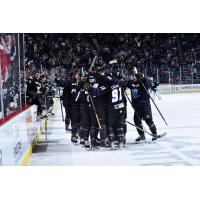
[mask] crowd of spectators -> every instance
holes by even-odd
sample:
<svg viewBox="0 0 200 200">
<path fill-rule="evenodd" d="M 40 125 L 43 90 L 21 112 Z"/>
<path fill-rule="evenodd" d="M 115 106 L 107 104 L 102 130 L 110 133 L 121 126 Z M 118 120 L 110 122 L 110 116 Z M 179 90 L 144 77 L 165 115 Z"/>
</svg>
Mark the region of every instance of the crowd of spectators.
<svg viewBox="0 0 200 200">
<path fill-rule="evenodd" d="M 106 36 L 104 42 L 103 39 L 105 35 L 97 35 L 99 41 L 103 41 L 116 57 L 117 54 L 120 60 L 119 64 L 126 67 L 131 69 L 135 65 L 138 69 L 140 71 L 146 75 L 151 76 L 157 79 L 157 71 L 159 74 L 159 81 L 163 83 L 168 83 L 169 77 L 169 70 L 170 68 L 171 78 L 173 78 L 173 76 L 179 68 L 177 53 L 176 36 L 175 34 L 115 34 L 115 37 L 112 37 L 112 33 Z"/>
<path fill-rule="evenodd" d="M 180 34 L 180 38 L 182 42 L 181 44 L 182 46 L 181 50 L 182 48 L 183 59 L 185 63 L 185 64 L 189 70 L 189 76 L 193 76 L 194 79 L 199 79 L 200 73 L 200 39 L 199 34 Z"/>
<path fill-rule="evenodd" d="M 199 78 L 200 58 L 199 50 L 200 45 L 198 41 L 199 37 L 198 34 L 120 34 L 109 33 L 105 34 L 26 34 L 26 58 L 33 61 L 36 66 L 42 70 L 46 70 L 48 74 L 67 74 L 71 69 L 78 68 L 88 68 L 97 50 L 96 46 L 93 44 L 95 39 L 101 48 L 99 56 L 99 61 L 107 63 L 112 59 L 117 58 L 119 66 L 128 71 L 130 71 L 134 65 L 143 73 L 154 78 L 159 78 L 159 83 L 180 83 L 180 69 L 183 77 L 185 72 L 183 65 L 187 70 L 190 69 L 189 74 L 195 78 Z"/>
<path fill-rule="evenodd" d="M 50 74 L 62 74 L 67 73 L 73 68 L 87 68 L 89 63 L 91 63 L 93 57 L 96 52 L 91 44 L 91 37 L 87 34 L 26 34 L 25 40 L 26 42 L 26 57 L 28 61 L 32 60 L 34 64 L 37 68 L 42 70 Z"/>
</svg>

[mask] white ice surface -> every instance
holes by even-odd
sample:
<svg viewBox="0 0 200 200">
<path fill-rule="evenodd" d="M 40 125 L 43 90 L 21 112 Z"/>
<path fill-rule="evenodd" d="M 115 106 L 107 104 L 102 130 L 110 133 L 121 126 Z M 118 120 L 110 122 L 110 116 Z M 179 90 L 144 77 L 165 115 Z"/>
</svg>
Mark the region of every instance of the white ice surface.
<svg viewBox="0 0 200 200">
<path fill-rule="evenodd" d="M 158 142 L 150 144 L 133 144 L 134 140 L 138 135 L 134 127 L 128 125 L 127 140 L 126 148 L 124 150 L 110 151 L 94 151 L 96 152 L 87 151 L 79 145 L 75 145 L 70 142 L 70 134 L 64 130 L 64 124 L 61 120 L 60 104 L 56 102 L 54 112 L 56 113 L 55 117 L 51 117 L 48 121 L 48 140 L 46 143 L 42 143 L 43 150 L 37 153 L 33 153 L 30 161 L 30 165 L 43 165 L 47 166 L 52 165 L 58 165 L 95 166 L 93 165 L 102 166 L 102 165 L 109 166 L 149 165 L 151 166 L 156 165 L 160 166 L 162 165 L 166 166 L 177 165 L 200 165 L 200 93 L 194 93 L 188 94 L 180 94 L 162 95 L 162 101 L 156 100 L 156 103 L 166 119 L 168 126 L 166 126 L 152 103 L 152 106 L 154 121 L 157 127 L 159 133 L 167 131 L 167 136 Z M 130 105 L 128 103 L 128 120 L 132 123 L 133 111 Z"/>
</svg>

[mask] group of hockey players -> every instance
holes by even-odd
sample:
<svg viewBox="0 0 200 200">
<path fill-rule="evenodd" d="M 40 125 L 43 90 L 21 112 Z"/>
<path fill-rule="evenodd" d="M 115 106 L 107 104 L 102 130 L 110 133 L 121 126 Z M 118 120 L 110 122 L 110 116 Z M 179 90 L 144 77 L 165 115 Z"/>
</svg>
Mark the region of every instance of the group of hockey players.
<svg viewBox="0 0 200 200">
<path fill-rule="evenodd" d="M 127 114 L 127 109 L 126 90 L 130 88 L 131 94 L 131 103 L 134 110 L 134 123 L 138 133 L 139 137 L 134 140 L 137 143 L 146 141 L 145 135 L 145 131 L 143 130 L 142 121 L 145 121 L 151 132 L 152 140 L 159 138 L 156 127 L 153 121 L 149 95 L 148 90 L 150 87 L 150 80 L 140 73 L 134 67 L 132 74 L 128 77 L 122 76 L 121 69 L 115 68 L 115 64 L 108 65 L 104 64 L 97 64 L 94 69 L 90 70 L 87 72 L 83 70 L 74 70 L 69 73 L 67 80 L 63 81 L 56 81 L 60 87 L 63 87 L 63 93 L 61 97 L 62 103 L 65 109 L 66 116 L 65 119 L 66 130 L 71 131 L 71 142 L 74 143 L 83 145 L 87 149 L 105 148 L 120 149 L 124 147 L 126 142 L 126 138 L 127 126 L 126 122 Z M 71 129 L 69 127 L 71 122 Z"/>
</svg>

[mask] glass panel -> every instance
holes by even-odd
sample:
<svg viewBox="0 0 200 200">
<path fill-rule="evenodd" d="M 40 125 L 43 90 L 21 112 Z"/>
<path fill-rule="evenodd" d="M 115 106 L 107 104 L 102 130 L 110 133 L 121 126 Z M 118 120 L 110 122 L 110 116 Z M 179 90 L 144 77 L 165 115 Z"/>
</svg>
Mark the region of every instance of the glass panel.
<svg viewBox="0 0 200 200">
<path fill-rule="evenodd" d="M 17 34 L 0 34 L 0 48 L 1 68 L 2 88 L 1 92 L 3 104 L 3 109 L 1 107 L 1 111 L 2 110 L 5 117 L 14 112 L 20 109 L 20 105 L 19 101 L 20 97 L 19 90 L 19 69 L 18 65 L 17 48 Z"/>
<path fill-rule="evenodd" d="M 3 113 L 4 115 L 3 110 L 3 102 L 2 87 L 3 82 L 2 79 L 1 64 L 2 60 L 2 53 L 0 49 L 0 120 L 2 120 L 4 118 Z"/>
</svg>

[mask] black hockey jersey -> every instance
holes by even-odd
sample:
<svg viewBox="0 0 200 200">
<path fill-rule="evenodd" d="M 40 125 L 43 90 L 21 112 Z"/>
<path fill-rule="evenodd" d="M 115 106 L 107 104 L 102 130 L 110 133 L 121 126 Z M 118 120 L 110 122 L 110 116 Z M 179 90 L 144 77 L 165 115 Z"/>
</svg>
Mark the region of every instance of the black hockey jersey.
<svg viewBox="0 0 200 200">
<path fill-rule="evenodd" d="M 123 94 L 124 94 L 125 82 L 124 80 L 111 76 L 106 76 L 104 81 L 105 83 L 106 91 L 105 100 L 109 110 L 124 108 L 125 106 L 125 98 Z"/>
<path fill-rule="evenodd" d="M 64 84 L 63 94 L 61 98 L 62 101 L 63 99 L 63 105 L 66 106 L 64 105 L 69 105 L 73 102 L 70 101 L 72 101 L 71 92 L 72 88 L 72 84 L 71 80 L 66 80 Z"/>
<path fill-rule="evenodd" d="M 149 95 L 145 89 L 146 88 L 147 90 L 149 89 L 148 80 L 145 78 L 141 78 L 139 79 L 135 82 L 134 82 L 131 80 L 128 81 L 127 86 L 131 91 L 131 95 L 132 103 L 136 105 L 143 105 L 148 104 L 150 103 L 150 99 Z M 145 86 L 145 88 L 143 87 Z"/>
<path fill-rule="evenodd" d="M 71 88 L 71 102 L 72 108 L 74 106 L 78 107 L 76 106 L 79 106 L 79 101 L 78 101 L 80 94 L 80 88 L 78 84 L 78 82 L 72 81 Z"/>
<path fill-rule="evenodd" d="M 80 83 L 79 81 L 79 95 L 77 100 L 80 104 L 80 109 L 88 109 L 90 105 L 90 103 L 89 92 L 84 90 L 83 85 L 84 87 L 85 81 L 81 81 Z"/>
</svg>

